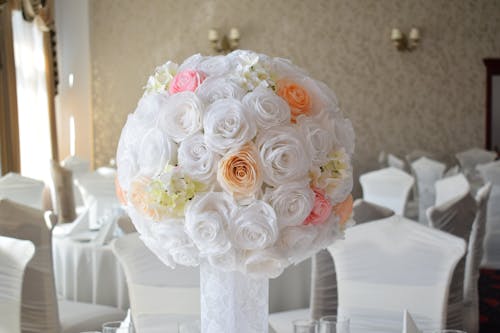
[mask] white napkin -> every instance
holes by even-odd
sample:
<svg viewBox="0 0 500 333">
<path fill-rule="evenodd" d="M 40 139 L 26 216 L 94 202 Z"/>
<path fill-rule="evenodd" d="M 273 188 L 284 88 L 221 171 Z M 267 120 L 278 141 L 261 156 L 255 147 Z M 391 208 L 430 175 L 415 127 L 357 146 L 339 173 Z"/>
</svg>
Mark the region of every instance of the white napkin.
<svg viewBox="0 0 500 333">
<path fill-rule="evenodd" d="M 403 327 L 403 333 L 421 333 L 421 331 L 419 330 L 410 314 L 407 310 L 404 310 L 404 317 L 403 322 L 404 320 Z"/>
<path fill-rule="evenodd" d="M 89 212 L 90 208 L 86 208 L 85 210 L 81 211 L 74 221 L 70 223 L 59 224 L 54 228 L 53 235 L 57 237 L 63 237 L 68 236 L 72 237 L 81 234 L 89 232 Z"/>
</svg>

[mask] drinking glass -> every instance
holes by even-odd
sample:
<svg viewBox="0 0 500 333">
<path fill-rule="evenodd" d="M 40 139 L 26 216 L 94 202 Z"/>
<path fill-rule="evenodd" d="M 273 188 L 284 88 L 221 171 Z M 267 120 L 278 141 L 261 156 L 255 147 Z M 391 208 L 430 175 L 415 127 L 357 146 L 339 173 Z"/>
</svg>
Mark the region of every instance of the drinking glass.
<svg viewBox="0 0 500 333">
<path fill-rule="evenodd" d="M 466 332 L 461 330 L 447 329 L 437 329 L 435 330 L 424 330 L 423 333 L 468 333 Z"/>
<path fill-rule="evenodd" d="M 317 326 L 318 322 L 316 320 L 306 319 L 299 319 L 301 320 L 297 320 L 293 321 L 294 331 L 294 333 L 317 333 Z"/>
<path fill-rule="evenodd" d="M 103 324 L 102 329 L 102 333 L 115 333 L 119 332 L 120 324 L 121 326 L 121 321 L 117 321 L 113 322 L 108 322 Z"/>
<path fill-rule="evenodd" d="M 345 317 L 332 315 L 328 315 L 320 318 L 319 323 L 319 333 L 350 333 L 349 326 L 349 319 Z"/>
</svg>

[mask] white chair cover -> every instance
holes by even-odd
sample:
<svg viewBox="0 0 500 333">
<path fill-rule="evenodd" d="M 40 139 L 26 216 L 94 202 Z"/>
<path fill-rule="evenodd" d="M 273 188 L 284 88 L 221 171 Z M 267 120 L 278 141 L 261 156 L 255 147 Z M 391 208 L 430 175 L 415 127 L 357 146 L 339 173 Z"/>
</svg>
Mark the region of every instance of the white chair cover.
<svg viewBox="0 0 500 333">
<path fill-rule="evenodd" d="M 407 204 L 409 192 L 414 184 L 414 178 L 405 172 L 395 168 L 391 167 L 367 173 L 360 176 L 360 181 L 363 191 L 363 200 L 389 208 L 399 215 L 404 215 L 406 202 Z"/>
<path fill-rule="evenodd" d="M 404 311 L 403 326 L 403 333 L 421 333 L 421 332 L 418 328 L 409 312 L 406 310 Z"/>
<path fill-rule="evenodd" d="M 132 318 L 136 331 L 141 333 L 162 332 L 162 327 L 168 327 L 172 322 L 186 320 L 200 315 L 199 267 L 187 267 L 179 266 L 174 269 L 169 268 L 158 259 L 144 244 L 137 233 L 132 233 L 113 241 L 113 250 L 117 256 L 124 270 L 126 276 L 130 299 Z"/>
<path fill-rule="evenodd" d="M 328 248 L 332 254 L 336 265 L 339 296 L 338 315 L 350 318 L 351 326 L 351 333 L 368 332 L 392 333 L 402 331 L 401 312 L 404 308 L 411 311 L 418 326 L 424 329 L 433 328 L 443 328 L 446 321 L 446 304 L 451 277 L 456 264 L 464 254 L 466 246 L 463 240 L 454 236 L 422 225 L 402 217 L 396 215 L 385 219 L 347 229 L 345 239 L 337 242 Z"/>
<path fill-rule="evenodd" d="M 464 196 L 470 192 L 470 185 L 467 179 L 461 172 L 460 174 L 446 178 L 436 181 L 435 186 L 436 197 L 435 200 L 435 205 L 441 205 L 447 202 L 447 201 L 451 201 Z"/>
<path fill-rule="evenodd" d="M 389 167 L 392 167 L 405 171 L 406 167 L 405 161 L 392 154 L 388 154 L 387 157 L 387 163 Z"/>
<path fill-rule="evenodd" d="M 415 161 L 422 157 L 426 157 L 432 159 L 436 159 L 436 158 L 435 154 L 427 151 L 416 149 L 406 155 L 405 158 L 408 164 L 410 165 Z"/>
<path fill-rule="evenodd" d="M 427 225 L 428 223 L 426 215 L 426 210 L 435 203 L 435 187 L 434 185 L 437 180 L 441 179 L 446 168 L 445 164 L 439 162 L 428 158 L 424 156 L 418 159 L 411 164 L 412 171 L 416 178 L 418 193 L 418 219 L 420 223 Z"/>
<path fill-rule="evenodd" d="M 443 176 L 443 178 L 447 178 L 453 176 L 454 176 L 460 173 L 460 167 L 458 165 L 454 165 L 446 170 Z"/>
<path fill-rule="evenodd" d="M 451 200 L 445 202 L 440 205 L 431 207 L 427 210 L 427 214 L 430 226 L 458 237 L 468 243 L 476 214 L 476 203 L 473 197 L 469 193 L 465 193 L 462 197 L 457 197 Z M 463 302 L 464 298 L 465 258 L 462 258 L 457 265 L 452 278 L 448 300 L 447 317 L 447 329 L 463 329 Z"/>
<path fill-rule="evenodd" d="M 116 196 L 115 187 L 115 178 L 114 174 L 102 173 L 97 171 L 81 176 L 77 181 L 83 200 L 86 206 L 89 206 L 94 199 L 97 203 L 97 216 L 90 215 L 89 225 L 91 229 L 96 229 L 100 227 L 98 219 L 106 213 L 106 211 L 121 207 L 119 200 Z"/>
<path fill-rule="evenodd" d="M 21 328 L 23 332 L 37 332 L 41 333 L 50 332 L 75 333 L 100 329 L 103 322 L 121 320 L 126 316 L 124 312 L 114 308 L 66 301 L 58 303 L 56 296 L 53 268 L 51 230 L 52 226 L 50 221 L 45 222 L 44 212 L 4 199 L 0 203 L 0 234 L 10 237 L 29 240 L 35 245 L 35 253 L 33 258 L 29 263 L 26 269 L 23 281 L 21 317 Z"/>
<path fill-rule="evenodd" d="M 479 169 L 481 176 L 485 182 L 490 182 L 492 185 L 490 196 L 487 206 L 487 212 L 486 233 L 484 241 L 484 253 L 481 265 L 482 267 L 500 270 L 500 190 L 500 166 L 497 161 L 490 164 L 481 166 Z"/>
<path fill-rule="evenodd" d="M 476 165 L 483 164 L 494 161 L 497 156 L 498 155 L 494 152 L 475 147 L 477 148 L 468 149 L 468 150 L 457 153 L 455 156 L 459 162 L 463 172 L 467 175 L 474 173 Z"/>
<path fill-rule="evenodd" d="M 45 185 L 42 181 L 29 178 L 16 173 L 8 173 L 0 179 L 0 198 L 6 198 L 19 203 L 38 209 L 42 209 L 43 205 L 43 193 Z"/>
<path fill-rule="evenodd" d="M 311 286 L 310 309 L 306 308 L 275 313 L 270 314 L 269 321 L 272 328 L 277 332 L 289 332 L 292 328 L 291 322 L 295 319 L 310 317 L 316 320 L 323 316 L 337 314 L 338 299 L 337 294 L 337 281 L 334 262 L 332 257 L 328 250 L 321 250 L 312 257 L 311 278 Z M 354 213 L 353 217 L 357 224 L 378 220 L 394 215 L 394 212 L 389 209 L 359 199 L 354 202 Z"/>
<path fill-rule="evenodd" d="M 0 236 L 0 312 L 2 315 L 0 322 L 0 332 L 5 333 L 21 333 L 21 297 L 23 276 L 27 264 L 34 254 L 34 246 L 32 242 L 18 239 Z"/>
<path fill-rule="evenodd" d="M 73 176 L 72 171 L 61 166 L 57 161 L 51 160 L 51 166 L 50 164 L 52 182 L 51 185 L 52 200 L 54 208 L 60 222 L 71 222 L 75 220 L 76 216 L 76 210 L 74 192 Z"/>
<path fill-rule="evenodd" d="M 75 201 L 75 204 L 77 207 L 83 205 L 83 200 L 80 192 L 76 185 L 76 181 L 82 176 L 90 172 L 90 162 L 79 158 L 75 156 L 69 156 L 61 162 L 62 166 L 67 169 L 73 171 L 73 176 L 74 184 L 73 189 Z"/>
<path fill-rule="evenodd" d="M 479 297 L 478 292 L 479 268 L 483 252 L 483 244 L 485 233 L 487 209 L 487 205 L 492 186 L 489 182 L 477 191 L 476 198 L 477 210 L 469 239 L 468 250 L 466 257 L 464 287 L 464 330 L 469 333 L 479 333 Z"/>
</svg>

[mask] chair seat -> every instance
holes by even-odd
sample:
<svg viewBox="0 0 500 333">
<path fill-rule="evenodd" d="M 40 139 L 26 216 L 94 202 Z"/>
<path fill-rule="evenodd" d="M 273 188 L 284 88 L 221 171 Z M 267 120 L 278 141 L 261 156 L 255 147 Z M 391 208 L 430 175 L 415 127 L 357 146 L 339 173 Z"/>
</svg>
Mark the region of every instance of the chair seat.
<svg viewBox="0 0 500 333">
<path fill-rule="evenodd" d="M 119 309 L 107 306 L 63 300 L 58 302 L 59 304 L 59 315 L 62 333 L 78 333 L 86 331 L 102 331 L 102 323 L 123 320 L 126 316 L 126 312 Z"/>
<path fill-rule="evenodd" d="M 271 328 L 277 333 L 286 333 L 293 332 L 293 326 L 292 321 L 299 319 L 305 319 L 310 318 L 310 308 L 302 308 L 304 309 L 299 309 L 287 311 L 273 313 L 269 315 L 269 323 Z"/>
</svg>

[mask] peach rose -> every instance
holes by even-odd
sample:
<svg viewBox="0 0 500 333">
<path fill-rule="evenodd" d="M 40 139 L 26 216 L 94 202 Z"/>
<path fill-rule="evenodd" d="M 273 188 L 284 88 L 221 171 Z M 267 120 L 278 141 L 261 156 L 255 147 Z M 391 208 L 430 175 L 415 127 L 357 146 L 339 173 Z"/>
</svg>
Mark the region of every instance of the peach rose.
<svg viewBox="0 0 500 333">
<path fill-rule="evenodd" d="M 236 200 L 250 198 L 254 197 L 255 193 L 259 190 L 263 182 L 257 149 L 253 143 L 248 143 L 239 150 L 235 152 L 229 152 L 219 161 L 218 166 L 217 179 L 223 189 L 232 194 Z"/>
<path fill-rule="evenodd" d="M 197 88 L 203 81 L 205 78 L 204 74 L 193 70 L 187 70 L 178 73 L 171 81 L 169 87 L 169 93 L 173 94 L 185 91 L 190 91 L 194 92 Z"/>
<path fill-rule="evenodd" d="M 296 118 L 300 115 L 311 115 L 312 104 L 311 99 L 307 91 L 303 87 L 296 83 L 292 81 L 286 79 L 282 79 L 277 82 L 277 94 L 281 97 L 287 102 L 290 107 L 291 111 L 291 119 L 292 123 L 296 123 Z"/>
<path fill-rule="evenodd" d="M 127 195 L 125 191 L 124 192 L 122 188 L 120 185 L 117 177 L 115 177 L 115 192 L 118 199 L 121 204 L 126 205 L 127 203 L 126 195 Z"/>
<path fill-rule="evenodd" d="M 314 203 L 312 211 L 309 215 L 305 220 L 303 224 L 306 225 L 310 224 L 317 225 L 325 223 L 332 211 L 332 206 L 329 201 L 325 196 L 325 192 L 322 190 L 316 188 L 312 188 L 315 195 Z"/>
<path fill-rule="evenodd" d="M 340 218 L 339 223 L 343 226 L 351 216 L 353 208 L 353 199 L 352 195 L 348 195 L 346 199 L 333 207 L 333 212 Z"/>
</svg>

